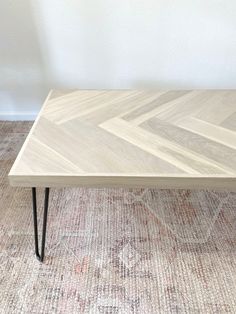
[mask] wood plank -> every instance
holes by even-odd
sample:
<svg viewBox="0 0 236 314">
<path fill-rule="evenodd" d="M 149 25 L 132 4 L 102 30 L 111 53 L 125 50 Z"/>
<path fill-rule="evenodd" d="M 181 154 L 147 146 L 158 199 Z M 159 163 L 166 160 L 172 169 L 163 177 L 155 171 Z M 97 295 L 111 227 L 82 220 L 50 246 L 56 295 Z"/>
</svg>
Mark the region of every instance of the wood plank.
<svg viewBox="0 0 236 314">
<path fill-rule="evenodd" d="M 183 91 L 139 90 L 76 90 L 68 91 L 60 90 L 51 92 L 45 102 L 9 174 L 10 184 L 18 186 L 150 186 L 176 188 L 226 188 L 235 190 L 236 170 L 236 102 L 236 91 L 204 90 Z"/>
<path fill-rule="evenodd" d="M 181 169 L 185 172 L 194 174 L 205 173 L 221 173 L 226 172 L 232 174 L 233 170 L 227 169 L 222 165 L 217 164 L 205 157 L 189 150 L 186 148 L 175 143 L 174 142 L 161 137 L 156 134 L 155 135 L 141 128 L 128 123 L 121 119 L 116 118 L 108 121 L 99 126 L 104 129 L 134 145 L 141 148 L 141 149 L 167 161 L 171 164 L 176 166 Z"/>
<path fill-rule="evenodd" d="M 189 150 L 202 156 L 208 160 L 214 165 L 219 166 L 219 168 L 225 169 L 226 172 L 235 173 L 236 169 L 236 157 L 235 150 L 212 140 L 196 133 L 194 133 L 189 130 L 187 130 L 163 120 L 161 120 L 155 117 L 141 124 L 141 127 L 145 129 L 166 139 L 178 144 L 182 147 L 188 148 Z"/>
<path fill-rule="evenodd" d="M 188 117 L 181 119 L 178 123 L 174 123 L 179 126 L 181 126 L 180 127 L 195 133 L 202 135 L 207 138 L 211 139 L 216 142 L 232 148 L 236 150 L 236 133 L 234 132 L 212 124 L 192 117 Z"/>
</svg>

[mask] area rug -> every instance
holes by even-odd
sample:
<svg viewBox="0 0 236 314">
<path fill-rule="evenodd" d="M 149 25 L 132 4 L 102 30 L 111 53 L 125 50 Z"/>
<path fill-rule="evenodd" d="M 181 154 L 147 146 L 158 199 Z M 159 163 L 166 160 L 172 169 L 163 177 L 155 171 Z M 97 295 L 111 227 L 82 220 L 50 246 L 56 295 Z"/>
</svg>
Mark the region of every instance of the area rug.
<svg viewBox="0 0 236 314">
<path fill-rule="evenodd" d="M 31 189 L 13 188 L 9 186 L 7 176 L 11 166 L 32 124 L 31 122 L 0 122 L 0 313 L 51 313 L 101 313 L 106 314 L 141 313 L 236 313 L 236 193 L 221 191 L 160 190 L 150 189 L 52 189 L 50 195 L 45 264 L 41 264 L 34 256 L 34 246 L 31 195 Z M 39 189 L 39 208 L 43 206 L 43 191 Z M 43 218 L 41 210 L 39 217 Z"/>
</svg>

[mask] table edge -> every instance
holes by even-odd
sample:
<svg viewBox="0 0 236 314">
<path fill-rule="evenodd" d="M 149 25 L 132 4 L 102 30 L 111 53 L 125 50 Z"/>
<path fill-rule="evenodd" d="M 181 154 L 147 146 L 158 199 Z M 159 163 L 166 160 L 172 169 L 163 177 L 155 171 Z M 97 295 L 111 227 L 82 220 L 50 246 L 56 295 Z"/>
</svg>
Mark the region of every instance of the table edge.
<svg viewBox="0 0 236 314">
<path fill-rule="evenodd" d="M 40 110 L 38 114 L 37 115 L 36 119 L 35 119 L 33 124 L 19 152 L 10 170 L 9 175 L 12 173 L 17 166 L 18 162 L 20 159 L 23 153 L 30 138 L 37 124 L 39 119 L 40 119 L 41 113 L 43 112 L 44 108 L 45 107 L 47 103 L 50 98 L 53 91 L 53 89 L 51 89 L 48 94 L 44 101 Z"/>
<path fill-rule="evenodd" d="M 157 176 L 152 174 L 148 175 L 106 175 L 102 174 L 78 175 L 50 175 L 45 176 L 41 175 L 13 175 L 9 174 L 8 177 L 10 185 L 16 187 L 93 187 L 97 188 L 108 187 L 114 188 L 115 187 L 123 188 L 128 187 L 133 188 L 150 187 L 170 189 L 228 189 L 236 192 L 236 177 L 232 176 L 194 176 L 187 175 L 177 176 L 171 175 Z"/>
</svg>

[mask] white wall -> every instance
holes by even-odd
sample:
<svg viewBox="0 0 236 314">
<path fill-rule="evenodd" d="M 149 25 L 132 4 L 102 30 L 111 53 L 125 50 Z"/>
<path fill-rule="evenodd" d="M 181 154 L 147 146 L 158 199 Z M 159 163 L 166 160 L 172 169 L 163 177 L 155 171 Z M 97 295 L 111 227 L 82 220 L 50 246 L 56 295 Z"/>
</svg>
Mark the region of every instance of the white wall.
<svg viewBox="0 0 236 314">
<path fill-rule="evenodd" d="M 0 118 L 24 119 L 34 117 L 49 89 L 57 87 L 102 88 L 135 88 L 144 87 L 175 88 L 236 88 L 236 0 L 120 0 L 29 0 L 7 1 L 1 0 L 0 8 Z"/>
</svg>

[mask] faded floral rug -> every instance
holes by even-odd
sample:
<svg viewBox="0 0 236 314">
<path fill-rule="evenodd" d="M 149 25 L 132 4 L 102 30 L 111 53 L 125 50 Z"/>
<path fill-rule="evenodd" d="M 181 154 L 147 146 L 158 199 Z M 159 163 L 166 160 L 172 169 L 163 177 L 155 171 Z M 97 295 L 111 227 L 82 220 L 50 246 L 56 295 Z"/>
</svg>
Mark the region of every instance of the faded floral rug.
<svg viewBox="0 0 236 314">
<path fill-rule="evenodd" d="M 0 313 L 29 313 L 33 314 L 58 313 L 100 313 L 104 314 L 159 313 L 236 313 L 236 193 L 207 191 L 136 189 L 51 189 L 47 234 L 45 263 L 41 264 L 34 256 L 34 244 L 31 197 L 31 189 L 13 188 L 9 186 L 7 176 L 11 166 L 32 124 L 28 122 L 0 122 Z M 42 209 L 43 201 L 43 190 L 39 188 L 38 205 Z M 42 210 L 38 213 L 42 220 Z"/>
</svg>

